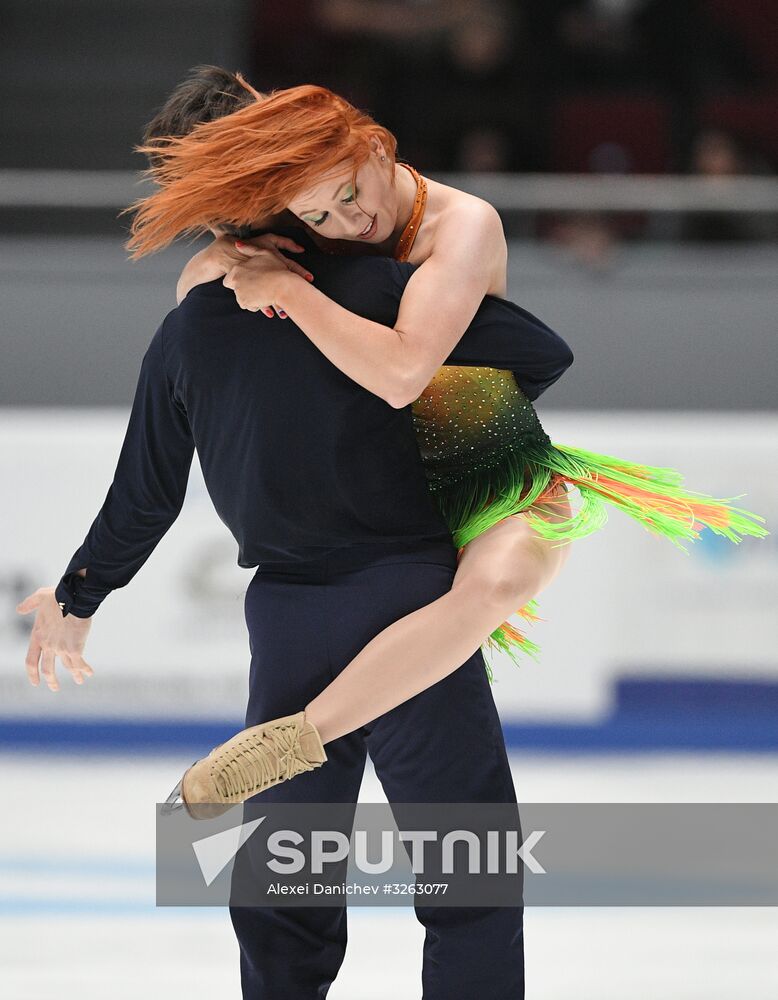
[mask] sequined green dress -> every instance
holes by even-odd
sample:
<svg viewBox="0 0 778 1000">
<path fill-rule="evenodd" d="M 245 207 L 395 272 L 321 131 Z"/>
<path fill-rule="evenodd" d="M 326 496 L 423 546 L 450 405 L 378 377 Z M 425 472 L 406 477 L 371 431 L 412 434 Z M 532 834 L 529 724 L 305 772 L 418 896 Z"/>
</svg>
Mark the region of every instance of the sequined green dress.
<svg viewBox="0 0 778 1000">
<path fill-rule="evenodd" d="M 685 490 L 680 473 L 673 469 L 648 466 L 554 442 L 545 433 L 533 405 L 519 387 L 512 372 L 490 368 L 446 366 L 440 369 L 421 397 L 412 406 L 413 420 L 429 486 L 451 531 L 455 545 L 460 548 L 505 517 L 524 512 L 532 527 L 543 537 L 565 544 L 599 530 L 607 521 L 608 505 L 617 507 L 653 533 L 665 537 L 685 551 L 681 539 L 694 541 L 703 527 L 738 543 L 743 535 L 767 536 L 763 517 L 730 505 L 728 501 Z M 538 659 L 539 647 L 507 621 L 492 633 L 483 648 L 490 682 L 494 678 L 488 654 L 502 650 L 516 662 L 519 651 Z M 532 505 L 558 492 L 559 482 L 578 493 L 581 507 L 566 519 L 545 520 Z M 538 620 L 534 599 L 516 612 L 530 622 Z"/>
</svg>

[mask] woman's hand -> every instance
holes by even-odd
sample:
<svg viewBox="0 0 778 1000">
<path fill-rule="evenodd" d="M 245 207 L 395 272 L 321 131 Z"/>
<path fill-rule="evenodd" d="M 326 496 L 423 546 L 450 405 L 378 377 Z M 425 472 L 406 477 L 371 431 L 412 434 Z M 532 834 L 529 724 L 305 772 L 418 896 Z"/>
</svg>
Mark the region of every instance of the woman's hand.
<svg viewBox="0 0 778 1000">
<path fill-rule="evenodd" d="M 247 258 L 235 247 L 235 238 L 222 236 L 216 239 L 207 247 L 197 253 L 187 262 L 177 282 L 176 291 L 177 302 L 179 305 L 194 286 L 212 281 L 224 275 L 238 262 Z"/>
<path fill-rule="evenodd" d="M 223 280 L 225 286 L 234 290 L 238 304 L 244 309 L 255 312 L 260 311 L 265 315 L 272 318 L 274 307 L 281 318 L 286 318 L 286 314 L 278 302 L 280 281 L 285 279 L 290 271 L 299 275 L 309 281 L 313 281 L 313 277 L 306 269 L 284 257 L 279 251 L 238 243 L 239 248 L 250 252 L 251 256 L 232 267 Z"/>
<path fill-rule="evenodd" d="M 93 676 L 94 670 L 83 658 L 83 650 L 91 625 L 91 618 L 82 619 L 71 615 L 64 617 L 54 595 L 55 587 L 38 588 L 17 605 L 16 609 L 21 615 L 37 610 L 25 662 L 29 681 L 34 687 L 40 684 L 39 665 L 42 656 L 40 671 L 52 692 L 60 689 L 55 670 L 55 661 L 58 656 L 77 684 L 82 684 L 85 676 Z"/>
<path fill-rule="evenodd" d="M 195 285 L 209 282 L 224 276 L 237 264 L 243 262 L 260 249 L 271 251 L 286 268 L 307 277 L 309 272 L 300 265 L 284 256 L 280 251 L 284 249 L 294 252 L 303 252 L 304 248 L 288 237 L 267 233 L 254 238 L 249 242 L 242 242 L 231 236 L 220 236 L 207 247 L 193 256 L 184 268 L 177 284 L 176 291 L 177 304 L 181 302 Z"/>
</svg>

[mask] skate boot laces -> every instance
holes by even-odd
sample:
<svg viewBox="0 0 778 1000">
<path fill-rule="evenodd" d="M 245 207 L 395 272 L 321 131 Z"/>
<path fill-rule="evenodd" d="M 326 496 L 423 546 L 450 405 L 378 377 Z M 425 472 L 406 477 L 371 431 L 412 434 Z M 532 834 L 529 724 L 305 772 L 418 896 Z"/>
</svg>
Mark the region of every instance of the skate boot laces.
<svg viewBox="0 0 778 1000">
<path fill-rule="evenodd" d="M 281 780 L 286 780 L 306 770 L 313 770 L 315 765 L 309 762 L 304 754 L 299 740 L 300 730 L 297 724 L 289 724 L 268 729 L 244 738 L 215 755 L 212 772 L 213 781 L 220 796 L 225 800 L 242 800 Z"/>
</svg>

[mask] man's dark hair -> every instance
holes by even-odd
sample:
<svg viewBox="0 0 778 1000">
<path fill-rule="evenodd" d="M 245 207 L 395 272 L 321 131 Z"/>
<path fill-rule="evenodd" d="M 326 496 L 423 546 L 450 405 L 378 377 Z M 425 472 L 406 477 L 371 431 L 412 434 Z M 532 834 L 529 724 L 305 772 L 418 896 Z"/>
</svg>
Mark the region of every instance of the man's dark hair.
<svg viewBox="0 0 778 1000">
<path fill-rule="evenodd" d="M 233 73 L 213 65 L 201 65 L 193 68 L 185 80 L 178 85 L 145 128 L 143 135 L 143 144 L 164 136 L 182 137 L 190 133 L 196 125 L 218 119 L 247 105 L 263 96 L 248 84 L 240 74 Z"/>
<path fill-rule="evenodd" d="M 182 82 L 178 84 L 165 102 L 145 128 L 143 136 L 143 145 L 148 146 L 150 142 L 167 137 L 185 137 L 198 125 L 216 120 L 267 96 L 250 85 L 240 73 L 234 73 L 214 65 L 200 65 L 193 68 Z M 265 230 L 256 230 L 249 227 L 234 227 L 225 225 L 221 227 L 225 234 L 247 239 Z M 147 160 L 153 167 L 155 154 L 146 152 Z M 291 216 L 285 223 L 299 226 L 298 221 Z"/>
</svg>

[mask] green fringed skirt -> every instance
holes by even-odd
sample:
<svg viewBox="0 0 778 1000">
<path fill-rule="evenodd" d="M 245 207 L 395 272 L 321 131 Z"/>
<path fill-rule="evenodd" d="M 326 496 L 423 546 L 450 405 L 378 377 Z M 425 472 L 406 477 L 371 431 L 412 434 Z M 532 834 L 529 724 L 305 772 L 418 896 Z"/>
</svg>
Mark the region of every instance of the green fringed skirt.
<svg viewBox="0 0 778 1000">
<path fill-rule="evenodd" d="M 563 545 L 603 528 L 611 504 L 685 551 L 682 540 L 695 541 L 704 527 L 737 543 L 743 536 L 766 537 L 765 518 L 730 504 L 734 498 L 719 499 L 683 488 L 681 474 L 673 469 L 649 466 L 551 441 L 543 429 L 533 405 L 519 387 L 511 371 L 480 367 L 444 366 L 411 409 L 428 484 L 459 550 L 503 518 L 523 512 L 538 535 Z M 494 631 L 482 647 L 490 682 L 495 678 L 488 654 L 500 650 L 518 664 L 517 653 L 538 659 L 539 647 L 508 621 Z M 558 494 L 560 483 L 578 492 L 580 507 L 570 518 L 548 520 L 536 506 Z M 516 612 L 530 622 L 539 620 L 534 599 Z"/>
</svg>

